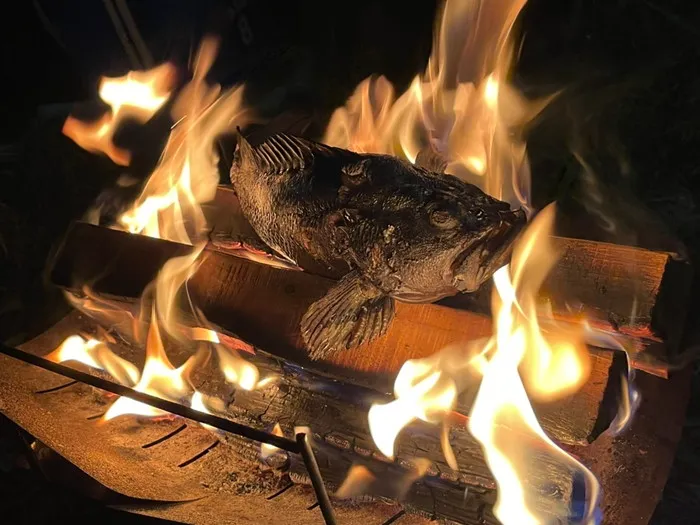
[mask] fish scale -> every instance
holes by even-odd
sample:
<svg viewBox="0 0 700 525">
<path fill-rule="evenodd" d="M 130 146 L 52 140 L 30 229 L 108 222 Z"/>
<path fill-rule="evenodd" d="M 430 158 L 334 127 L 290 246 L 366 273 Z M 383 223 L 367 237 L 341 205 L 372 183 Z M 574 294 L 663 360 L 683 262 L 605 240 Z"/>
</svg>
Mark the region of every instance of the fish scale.
<svg viewBox="0 0 700 525">
<path fill-rule="evenodd" d="M 356 153 L 285 134 L 274 135 L 253 148 L 239 132 L 231 170 L 231 179 L 244 213 L 260 238 L 282 256 L 310 272 L 321 265 L 340 280 L 327 294 L 312 305 L 302 319 L 302 335 L 312 358 L 322 358 L 334 352 L 368 343 L 385 333 L 394 315 L 394 301 L 415 302 L 432 302 L 455 293 L 476 291 L 508 259 L 512 242 L 525 224 L 525 213 L 489 196 L 478 188 L 450 175 L 432 172 L 391 156 Z"/>
</svg>

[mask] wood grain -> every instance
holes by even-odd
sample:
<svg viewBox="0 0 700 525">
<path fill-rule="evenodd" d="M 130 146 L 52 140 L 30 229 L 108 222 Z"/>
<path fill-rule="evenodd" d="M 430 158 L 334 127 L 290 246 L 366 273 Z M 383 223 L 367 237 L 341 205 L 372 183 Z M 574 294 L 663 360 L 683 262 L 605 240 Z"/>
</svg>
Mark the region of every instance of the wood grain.
<svg viewBox="0 0 700 525">
<path fill-rule="evenodd" d="M 491 322 L 486 315 L 432 304 L 399 304 L 396 318 L 385 335 L 372 343 L 338 355 L 327 361 L 313 363 L 307 356 L 299 330 L 300 320 L 309 305 L 324 295 L 333 284 L 332 280 L 297 271 L 277 269 L 219 252 L 210 250 L 188 285 L 190 294 L 209 320 L 268 352 L 343 380 L 385 392 L 391 391 L 395 374 L 406 359 L 430 356 L 450 344 L 462 342 L 491 334 Z M 187 253 L 191 248 L 174 243 L 76 223 L 69 234 L 53 268 L 52 279 L 55 284 L 75 288 L 78 283 L 89 282 L 96 292 L 134 297 L 151 281 L 167 258 Z M 624 363 L 610 352 L 593 350 L 593 373 L 580 392 L 561 401 L 535 407 L 543 425 L 554 438 L 566 443 L 584 444 L 593 440 L 607 425 L 612 417 L 615 395 Z M 476 388 L 463 395 L 461 409 L 468 414 Z"/>
</svg>

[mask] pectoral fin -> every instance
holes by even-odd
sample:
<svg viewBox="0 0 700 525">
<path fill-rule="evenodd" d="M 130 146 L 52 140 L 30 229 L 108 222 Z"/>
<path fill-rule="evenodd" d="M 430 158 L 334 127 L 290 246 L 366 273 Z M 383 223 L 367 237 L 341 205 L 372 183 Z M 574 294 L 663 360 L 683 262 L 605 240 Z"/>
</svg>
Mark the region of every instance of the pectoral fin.
<svg viewBox="0 0 700 525">
<path fill-rule="evenodd" d="M 301 321 L 302 336 L 313 359 L 319 359 L 338 351 L 353 348 L 383 335 L 386 331 L 394 315 L 394 300 L 385 294 L 353 270 L 344 277 L 323 297 L 311 305 Z"/>
</svg>

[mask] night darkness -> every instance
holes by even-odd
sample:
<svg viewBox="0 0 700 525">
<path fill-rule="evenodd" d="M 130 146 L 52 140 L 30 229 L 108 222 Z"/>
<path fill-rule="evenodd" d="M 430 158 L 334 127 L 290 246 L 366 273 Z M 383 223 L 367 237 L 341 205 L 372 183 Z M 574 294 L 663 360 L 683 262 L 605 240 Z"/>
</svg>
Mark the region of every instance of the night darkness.
<svg viewBox="0 0 700 525">
<path fill-rule="evenodd" d="M 563 209 L 563 233 L 653 248 L 685 249 L 691 260 L 700 261 L 700 3 L 676 0 L 530 0 L 517 24 L 523 43 L 515 76 L 516 83 L 532 96 L 562 91 L 528 131 L 536 206 L 557 200 Z M 66 116 L 78 104 L 91 106 L 99 75 L 121 75 L 133 67 L 101 2 L 82 0 L 64 4 L 37 0 L 18 3 L 17 14 L 4 17 L 2 126 L 0 140 L 0 338 L 14 344 L 36 335 L 67 312 L 60 295 L 47 289 L 43 270 L 53 247 L 71 221 L 81 216 L 103 189 L 111 187 L 122 172 L 106 160 L 81 151 L 59 132 Z M 350 2 L 240 0 L 199 2 L 153 0 L 128 2 L 155 62 L 173 60 L 184 68 L 203 33 L 212 31 L 223 35 L 223 46 L 211 76 L 224 85 L 246 81 L 249 103 L 267 118 L 292 110 L 309 118 L 308 135 L 318 137 L 333 109 L 342 104 L 360 81 L 372 73 L 384 74 L 401 90 L 424 67 L 430 52 L 436 2 L 420 0 L 413 2 L 359 0 Z M 18 516 L 12 523 L 49 523 L 56 516 L 124 523 L 152 521 L 118 514 L 63 489 L 59 492 L 14 463 L 18 452 L 9 425 L 0 425 L 0 512 Z M 684 434 L 665 493 L 652 521 L 653 525 L 696 523 L 700 507 L 700 378 L 696 372 Z M 618 226 L 611 234 L 586 214 L 591 185 L 603 195 L 599 206 Z M 135 175 L 143 175 L 155 159 L 145 153 Z"/>
</svg>

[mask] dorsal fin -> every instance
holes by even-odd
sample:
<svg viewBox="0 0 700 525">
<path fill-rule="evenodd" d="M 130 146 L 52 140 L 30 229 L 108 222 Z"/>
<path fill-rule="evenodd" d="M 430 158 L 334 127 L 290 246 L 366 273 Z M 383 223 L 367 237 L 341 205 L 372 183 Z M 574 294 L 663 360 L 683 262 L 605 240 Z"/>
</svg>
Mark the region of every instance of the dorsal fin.
<svg viewBox="0 0 700 525">
<path fill-rule="evenodd" d="M 242 166 L 248 164 L 253 164 L 257 167 L 259 163 L 254 149 L 248 141 L 242 134 L 239 127 L 238 129 L 237 127 L 235 136 L 236 138 L 236 146 L 234 153 L 232 169 L 236 166 Z"/>
<path fill-rule="evenodd" d="M 269 173 L 281 173 L 301 170 L 310 166 L 313 160 L 312 143 L 299 138 L 282 133 L 267 138 L 262 144 L 253 149 L 257 159 L 259 168 Z"/>
</svg>

